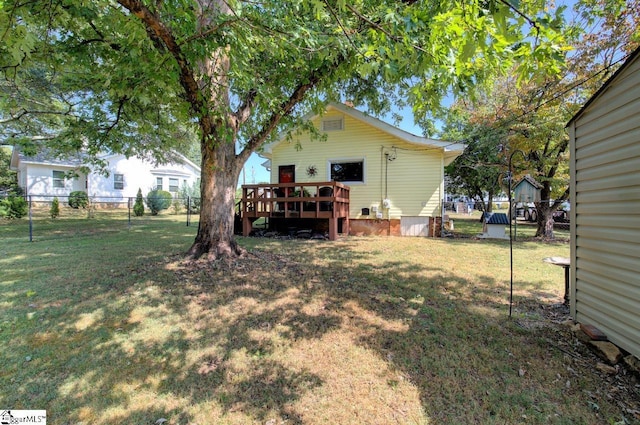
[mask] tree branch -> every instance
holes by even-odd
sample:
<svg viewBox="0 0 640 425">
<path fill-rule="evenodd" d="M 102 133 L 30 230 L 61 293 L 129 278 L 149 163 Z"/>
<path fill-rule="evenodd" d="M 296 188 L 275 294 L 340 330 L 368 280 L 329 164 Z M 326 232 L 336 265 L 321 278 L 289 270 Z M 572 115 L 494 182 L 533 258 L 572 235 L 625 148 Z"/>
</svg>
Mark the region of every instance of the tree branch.
<svg viewBox="0 0 640 425">
<path fill-rule="evenodd" d="M 236 131 L 240 125 L 244 123 L 250 116 L 251 111 L 255 104 L 255 99 L 257 95 L 257 89 L 252 89 L 247 95 L 243 103 L 233 115 L 235 121 L 235 125 Z"/>
<path fill-rule="evenodd" d="M 104 138 L 117 126 L 121 119 L 124 108 L 124 106 L 128 99 L 128 96 L 124 95 L 126 96 L 121 97 L 118 102 L 118 108 L 116 116 L 112 123 L 108 126 L 104 128 Z"/>
<path fill-rule="evenodd" d="M 215 33 L 222 28 L 233 24 L 240 21 L 239 19 L 236 21 L 226 21 L 219 25 L 217 25 L 203 32 L 199 33 L 187 38 L 180 43 L 182 45 L 197 40 L 206 38 L 210 35 Z"/>
<path fill-rule="evenodd" d="M 206 106 L 202 96 L 196 79 L 194 70 L 170 30 L 160 19 L 138 0 L 118 0 L 118 3 L 128 10 L 142 21 L 148 31 L 154 34 L 159 38 L 166 47 L 169 52 L 175 59 L 180 71 L 180 82 L 185 92 L 186 98 L 192 109 L 198 117 L 202 117 L 203 111 Z"/>
<path fill-rule="evenodd" d="M 267 138 L 285 116 L 289 115 L 295 106 L 302 101 L 306 93 L 318 85 L 325 78 L 341 64 L 345 62 L 347 58 L 345 54 L 341 54 L 333 62 L 327 63 L 311 72 L 306 82 L 300 84 L 294 89 L 289 97 L 281 103 L 279 107 L 274 111 L 260 131 L 248 140 L 245 146 L 237 156 L 242 162 L 246 161 L 254 150 L 263 144 Z"/>
<path fill-rule="evenodd" d="M 344 27 L 339 17 L 333 9 L 328 2 L 328 0 L 324 0 L 324 2 L 326 6 L 338 24 L 342 31 L 344 35 L 354 48 L 354 49 L 357 53 L 358 49 L 355 44 Z"/>
<path fill-rule="evenodd" d="M 18 113 L 12 114 L 7 118 L 0 120 L 0 124 L 7 124 L 11 122 L 18 121 L 25 116 L 30 115 L 47 115 L 70 116 L 76 116 L 72 112 L 72 106 L 66 111 L 45 111 L 33 110 L 21 109 Z"/>
<path fill-rule="evenodd" d="M 538 23 L 536 21 L 529 17 L 514 6 L 506 0 L 499 0 L 500 2 L 512 10 L 518 15 L 520 16 L 528 22 L 531 26 L 535 28 L 538 33 L 540 32 L 540 28 Z"/>
<path fill-rule="evenodd" d="M 367 17 L 363 15 L 352 6 L 350 4 L 345 6 L 357 17 L 372 27 L 380 31 L 392 40 L 399 43 L 404 42 L 401 38 L 396 36 L 392 34 L 381 25 L 377 22 L 373 21 Z M 427 50 L 415 44 L 411 44 L 412 47 L 417 50 L 432 57 L 433 55 Z M 415 2 L 409 0 L 404 2 L 410 5 Z"/>
</svg>

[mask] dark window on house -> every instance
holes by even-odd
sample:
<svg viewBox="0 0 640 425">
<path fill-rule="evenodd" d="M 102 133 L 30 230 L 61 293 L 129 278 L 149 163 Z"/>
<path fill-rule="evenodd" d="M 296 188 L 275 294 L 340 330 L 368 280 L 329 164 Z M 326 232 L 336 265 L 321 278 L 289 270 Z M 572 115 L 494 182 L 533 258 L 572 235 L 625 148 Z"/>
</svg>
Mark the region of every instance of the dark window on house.
<svg viewBox="0 0 640 425">
<path fill-rule="evenodd" d="M 169 192 L 178 192 L 179 190 L 179 179 L 177 178 L 169 178 Z"/>
<path fill-rule="evenodd" d="M 347 182 L 364 182 L 364 161 L 354 161 L 352 162 L 331 162 L 330 167 L 331 181 Z"/>
<path fill-rule="evenodd" d="M 56 171 L 54 170 L 52 175 L 53 177 L 53 188 L 65 188 L 65 173 L 62 171 Z"/>
<path fill-rule="evenodd" d="M 163 190 L 163 178 L 161 177 L 157 177 L 156 180 L 156 190 Z"/>
<path fill-rule="evenodd" d="M 124 175 L 122 174 L 114 174 L 114 189 L 119 190 L 125 189 L 124 188 Z"/>
</svg>

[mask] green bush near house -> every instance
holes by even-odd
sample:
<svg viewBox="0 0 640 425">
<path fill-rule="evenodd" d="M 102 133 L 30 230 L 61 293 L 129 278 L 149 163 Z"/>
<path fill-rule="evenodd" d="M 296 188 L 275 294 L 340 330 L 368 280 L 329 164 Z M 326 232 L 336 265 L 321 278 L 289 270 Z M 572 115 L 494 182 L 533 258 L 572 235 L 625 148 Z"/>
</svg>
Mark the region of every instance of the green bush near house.
<svg viewBox="0 0 640 425">
<path fill-rule="evenodd" d="M 133 208 L 134 214 L 134 215 L 139 217 L 144 215 L 144 206 L 143 197 L 140 187 L 137 193 L 135 203 Z"/>
<path fill-rule="evenodd" d="M 157 215 L 161 211 L 167 209 L 171 206 L 173 198 L 170 192 L 160 190 L 151 190 L 147 195 L 146 201 L 152 215 Z"/>
<path fill-rule="evenodd" d="M 57 197 L 54 197 L 54 198 L 51 205 L 50 211 L 50 215 L 52 219 L 54 219 L 58 217 L 60 213 L 59 205 L 59 201 Z"/>
<path fill-rule="evenodd" d="M 6 198 L 1 200 L 0 201 L 0 217 L 11 219 L 24 217 L 28 211 L 28 205 L 25 199 L 20 196 L 11 195 Z"/>
<path fill-rule="evenodd" d="M 72 208 L 77 209 L 82 208 L 86 208 L 89 204 L 89 199 L 87 193 L 83 191 L 74 191 L 69 194 L 68 205 Z"/>
</svg>

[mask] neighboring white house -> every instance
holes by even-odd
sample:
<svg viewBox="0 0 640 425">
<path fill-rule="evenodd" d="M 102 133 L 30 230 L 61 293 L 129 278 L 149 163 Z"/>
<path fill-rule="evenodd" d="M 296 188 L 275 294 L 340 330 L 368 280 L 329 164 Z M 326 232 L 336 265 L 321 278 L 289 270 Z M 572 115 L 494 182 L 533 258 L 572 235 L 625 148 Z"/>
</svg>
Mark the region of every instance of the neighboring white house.
<svg viewBox="0 0 640 425">
<path fill-rule="evenodd" d="M 67 196 L 73 191 L 84 191 L 97 202 L 102 200 L 111 202 L 136 196 L 138 189 L 142 190 L 143 195 L 153 189 L 161 189 L 176 194 L 183 185 L 191 185 L 200 178 L 200 167 L 182 155 L 175 153 L 176 160 L 168 164 L 158 165 L 136 157 L 127 158 L 120 154 L 108 154 L 100 157 L 106 162 L 107 175 L 94 172 L 84 173 L 83 168 L 86 164 L 81 155 L 75 155 L 62 159 L 58 159 L 44 152 L 30 157 L 23 154 L 15 147 L 11 159 L 10 168 L 18 172 L 18 185 L 29 195 L 36 197 Z M 75 177 L 68 177 L 73 173 Z"/>
<path fill-rule="evenodd" d="M 571 257 L 570 262 L 571 312 L 578 322 L 594 326 L 606 334 L 609 340 L 640 359 L 640 57 L 639 48 L 567 124 L 570 137 L 571 213 Z"/>
</svg>

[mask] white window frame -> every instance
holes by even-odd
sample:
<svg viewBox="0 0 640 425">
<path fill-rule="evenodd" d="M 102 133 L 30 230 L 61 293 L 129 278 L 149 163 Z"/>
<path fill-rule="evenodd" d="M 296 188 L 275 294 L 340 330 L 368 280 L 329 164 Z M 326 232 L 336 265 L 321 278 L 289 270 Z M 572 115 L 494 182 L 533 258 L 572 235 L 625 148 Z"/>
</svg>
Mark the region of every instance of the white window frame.
<svg viewBox="0 0 640 425">
<path fill-rule="evenodd" d="M 64 189 L 66 186 L 65 176 L 65 172 L 64 171 L 56 170 L 52 170 L 52 187 L 55 189 L 60 188 Z M 58 175 L 56 178 L 56 174 Z"/>
<path fill-rule="evenodd" d="M 362 162 L 362 181 L 341 181 L 339 182 L 351 185 L 366 184 L 366 159 L 362 157 L 357 158 L 349 158 L 329 159 L 327 162 L 327 175 L 331 181 L 332 177 L 332 165 L 336 163 L 353 163 Z"/>
<path fill-rule="evenodd" d="M 114 187 L 113 185 L 114 190 L 124 190 L 124 174 L 120 173 L 114 173 Z"/>
<path fill-rule="evenodd" d="M 156 190 L 163 190 L 163 177 L 156 177 L 156 187 L 155 185 Z"/>
<path fill-rule="evenodd" d="M 168 180 L 168 191 L 172 193 L 177 193 L 179 190 L 179 178 L 175 177 L 169 177 Z M 175 182 L 175 185 L 172 185 L 172 181 Z M 172 188 L 175 188 L 175 190 L 172 190 Z"/>
</svg>

